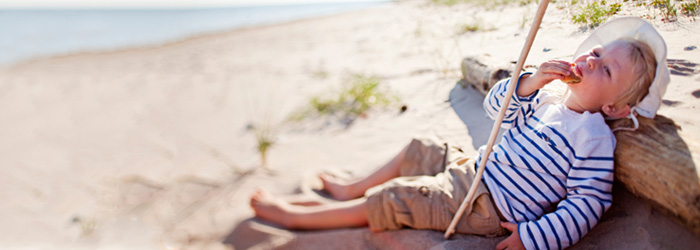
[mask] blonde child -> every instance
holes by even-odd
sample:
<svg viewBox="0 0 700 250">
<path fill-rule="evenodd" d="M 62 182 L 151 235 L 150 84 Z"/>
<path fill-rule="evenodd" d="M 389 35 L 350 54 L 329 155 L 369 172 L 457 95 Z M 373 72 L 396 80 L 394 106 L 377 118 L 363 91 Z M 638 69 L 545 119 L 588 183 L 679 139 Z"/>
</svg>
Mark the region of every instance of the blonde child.
<svg viewBox="0 0 700 250">
<path fill-rule="evenodd" d="M 601 26 L 581 46 L 573 62 L 554 60 L 543 63 L 534 74 L 522 74 L 517 83 L 504 80 L 495 85 L 484 100 L 484 108 L 493 119 L 501 108 L 508 108 L 503 125 L 507 130 L 489 157 L 475 199 L 458 224 L 456 232 L 489 236 L 506 235 L 504 229 L 514 232 L 497 245 L 497 249 L 536 249 L 565 248 L 577 242 L 597 223 L 612 201 L 614 135 L 605 123 L 605 119 L 631 118 L 636 122 L 635 113 L 653 118 L 669 80 L 665 59 L 665 42 L 649 24 L 639 18 L 620 18 Z M 473 160 L 457 155 L 443 168 L 444 148 L 434 141 L 415 139 L 388 163 L 362 179 L 347 181 L 328 175 L 319 175 L 326 190 L 341 202 L 303 205 L 287 202 L 261 190 L 257 191 L 250 200 L 257 217 L 274 222 L 291 229 L 325 229 L 368 225 L 372 231 L 392 230 L 407 227 L 421 229 L 445 230 L 471 184 L 481 153 Z M 553 80 L 561 80 L 572 72 L 581 78 L 581 82 L 568 85 L 570 93 L 562 100 L 539 90 Z M 516 93 L 507 107 L 501 107 L 508 84 L 517 84 Z"/>
</svg>

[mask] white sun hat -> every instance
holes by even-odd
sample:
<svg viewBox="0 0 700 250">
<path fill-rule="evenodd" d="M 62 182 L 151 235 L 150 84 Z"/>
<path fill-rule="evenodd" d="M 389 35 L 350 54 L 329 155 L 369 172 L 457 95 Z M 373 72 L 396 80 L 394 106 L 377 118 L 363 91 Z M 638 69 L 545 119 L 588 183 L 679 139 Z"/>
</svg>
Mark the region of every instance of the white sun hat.
<svg viewBox="0 0 700 250">
<path fill-rule="evenodd" d="M 590 50 L 594 47 L 600 45 L 605 45 L 621 38 L 632 38 L 644 42 L 650 46 L 656 58 L 657 66 L 654 79 L 649 88 L 648 94 L 634 108 L 633 106 L 629 117 L 635 122 L 635 130 L 638 126 L 634 114 L 635 112 L 647 118 L 653 118 L 661 104 L 663 96 L 670 81 L 670 76 L 666 60 L 667 48 L 664 40 L 652 25 L 643 19 L 636 17 L 621 17 L 610 21 L 602 25 L 598 28 L 580 45 L 575 54 L 577 56 Z"/>
</svg>

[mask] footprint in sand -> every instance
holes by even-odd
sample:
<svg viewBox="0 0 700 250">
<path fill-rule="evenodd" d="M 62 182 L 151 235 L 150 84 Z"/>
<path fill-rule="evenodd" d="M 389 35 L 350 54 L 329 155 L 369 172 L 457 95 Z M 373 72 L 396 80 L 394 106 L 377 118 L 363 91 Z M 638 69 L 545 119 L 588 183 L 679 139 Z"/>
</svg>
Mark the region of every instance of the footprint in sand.
<svg viewBox="0 0 700 250">
<path fill-rule="evenodd" d="M 681 104 L 683 103 L 679 101 L 675 101 L 663 99 L 662 102 L 664 105 L 672 107 L 676 106 L 680 104 Z"/>
<path fill-rule="evenodd" d="M 685 76 L 689 76 L 700 73 L 700 64 L 681 59 L 668 59 L 668 67 L 670 71 L 671 74 Z"/>
<path fill-rule="evenodd" d="M 700 98 L 700 89 L 696 90 L 691 93 L 695 98 Z"/>
</svg>

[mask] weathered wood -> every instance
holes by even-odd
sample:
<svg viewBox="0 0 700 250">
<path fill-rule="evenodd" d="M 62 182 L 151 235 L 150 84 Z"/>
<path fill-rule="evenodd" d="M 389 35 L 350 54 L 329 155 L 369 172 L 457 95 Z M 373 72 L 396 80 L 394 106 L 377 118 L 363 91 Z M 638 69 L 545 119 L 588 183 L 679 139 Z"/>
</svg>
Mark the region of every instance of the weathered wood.
<svg viewBox="0 0 700 250">
<path fill-rule="evenodd" d="M 616 131 L 617 144 L 615 154 L 615 177 L 622 183 L 634 194 L 645 198 L 662 210 L 696 233 L 700 235 L 700 175 L 698 169 L 700 162 L 700 143 L 692 136 L 684 134 L 672 120 L 658 114 L 655 119 L 639 117 L 640 126 L 637 131 Z M 630 120 L 623 119 L 611 123 L 611 128 L 622 126 L 631 126 Z"/>
<path fill-rule="evenodd" d="M 494 62 L 491 58 L 485 55 L 483 56 L 473 56 L 465 58 L 462 62 L 461 70 L 464 78 L 463 87 L 466 87 L 467 84 L 472 86 L 484 94 L 487 94 L 490 89 L 500 80 L 511 76 L 512 66 Z"/>
</svg>

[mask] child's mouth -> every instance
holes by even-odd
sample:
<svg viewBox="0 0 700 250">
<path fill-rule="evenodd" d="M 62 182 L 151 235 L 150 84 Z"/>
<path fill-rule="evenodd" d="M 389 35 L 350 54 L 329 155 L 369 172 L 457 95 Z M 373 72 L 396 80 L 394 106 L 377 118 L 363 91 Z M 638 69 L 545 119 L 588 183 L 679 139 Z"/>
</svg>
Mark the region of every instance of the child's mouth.
<svg viewBox="0 0 700 250">
<path fill-rule="evenodd" d="M 577 64 L 573 64 L 572 69 L 574 73 L 575 74 L 580 78 L 584 77 L 583 76 L 581 69 L 579 68 Z"/>
</svg>

